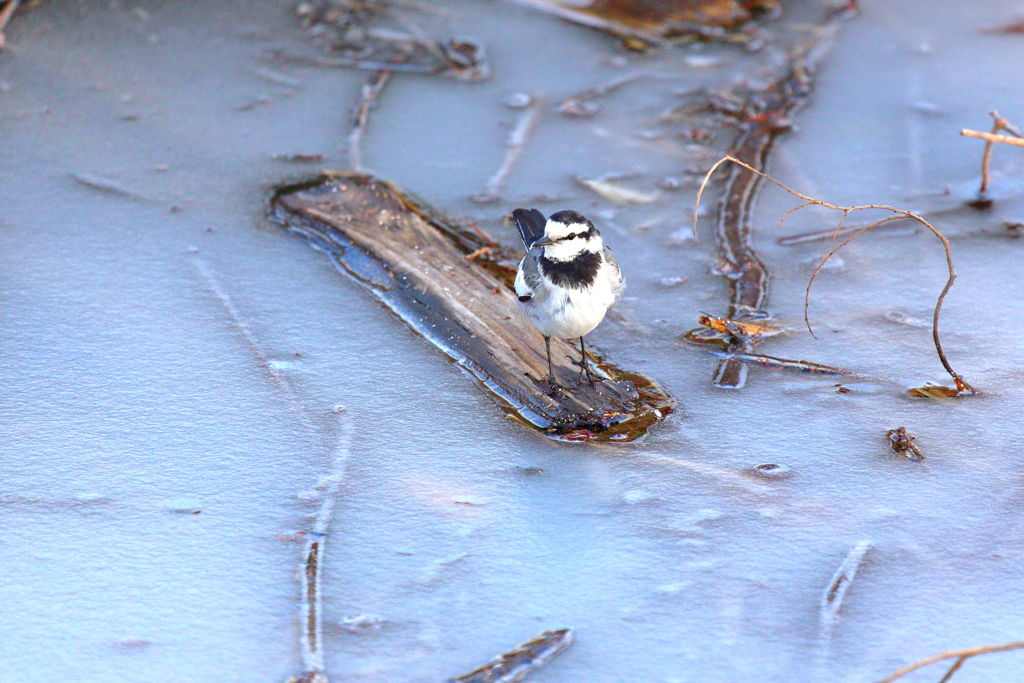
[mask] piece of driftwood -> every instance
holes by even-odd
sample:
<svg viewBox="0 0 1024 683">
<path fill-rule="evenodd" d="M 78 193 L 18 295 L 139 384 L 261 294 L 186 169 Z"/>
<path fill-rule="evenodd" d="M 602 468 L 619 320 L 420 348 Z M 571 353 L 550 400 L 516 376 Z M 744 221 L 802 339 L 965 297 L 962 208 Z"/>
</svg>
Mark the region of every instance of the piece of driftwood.
<svg viewBox="0 0 1024 683">
<path fill-rule="evenodd" d="M 585 2 L 570 0 L 514 0 L 520 4 L 527 5 L 569 21 L 604 31 L 621 38 L 627 48 L 641 50 L 679 39 L 716 39 L 743 42 L 750 40 L 750 36 L 738 30 L 759 12 L 778 10 L 778 0 L 592 0 Z"/>
<path fill-rule="evenodd" d="M 730 299 L 727 317 L 735 321 L 760 322 L 772 318 L 764 308 L 768 295 L 769 273 L 752 245 L 752 213 L 761 178 L 741 167 L 730 168 L 716 216 L 716 234 L 720 256 L 718 271 L 730 282 Z M 739 132 L 732 144 L 732 155 L 757 168 L 764 168 L 777 136 L 791 127 L 789 118 L 806 100 L 811 88 L 812 49 L 818 45 L 820 39 L 816 39 L 795 54 L 786 73 L 761 91 L 751 93 L 739 101 L 732 114 L 737 118 Z M 746 383 L 748 365 L 741 358 L 757 354 L 752 340 L 735 337 L 729 349 L 730 353 L 719 362 L 712 376 L 713 386 L 725 389 L 741 389 Z M 696 342 L 692 331 L 687 337 Z"/>
<path fill-rule="evenodd" d="M 390 183 L 365 174 L 329 172 L 309 182 L 281 188 L 272 199 L 274 217 L 293 232 L 307 238 L 313 246 L 327 253 L 331 262 L 451 358 L 504 406 L 514 419 L 561 440 L 629 440 L 637 438 L 674 408 L 671 398 L 651 380 L 594 357 L 600 382 L 594 388 L 582 382 L 552 396 L 546 395 L 546 359 L 542 338 L 519 312 L 513 289 L 515 255 L 485 239 L 480 233 L 440 215 L 423 202 L 404 193 Z M 579 353 L 571 343 L 552 339 L 552 355 L 557 376 L 563 384 L 580 373 L 574 362 Z"/>
<path fill-rule="evenodd" d="M 569 629 L 544 631 L 536 637 L 467 674 L 449 680 L 448 683 L 514 683 L 524 680 L 529 673 L 541 667 L 573 643 L 573 631 Z"/>
</svg>

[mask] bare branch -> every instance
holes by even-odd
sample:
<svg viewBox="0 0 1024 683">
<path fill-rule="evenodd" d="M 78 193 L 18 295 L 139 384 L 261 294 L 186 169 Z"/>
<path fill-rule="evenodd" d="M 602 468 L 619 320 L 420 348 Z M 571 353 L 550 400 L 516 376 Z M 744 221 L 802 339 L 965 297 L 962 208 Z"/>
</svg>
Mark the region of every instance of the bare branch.
<svg viewBox="0 0 1024 683">
<path fill-rule="evenodd" d="M 976 647 L 958 650 L 951 650 L 928 657 L 901 668 L 877 683 L 890 683 L 914 671 L 945 659 L 958 658 L 958 663 L 954 665 L 942 680 L 947 682 L 952 674 L 959 668 L 958 664 L 970 657 L 982 654 L 1020 649 L 1024 648 L 1024 641 L 1017 641 L 1009 643 Z"/>
<path fill-rule="evenodd" d="M 1013 136 L 988 133 L 966 129 L 962 129 L 960 133 L 962 136 L 983 139 L 995 143 L 1002 143 L 1024 147 L 1024 138 L 1020 138 Z"/>
<path fill-rule="evenodd" d="M 939 324 L 942 304 L 956 278 L 949 240 L 935 226 L 919 215 L 908 210 L 882 204 L 869 204 L 849 206 L 843 206 L 824 201 L 810 196 L 791 188 L 784 183 L 743 161 L 728 155 L 718 160 L 707 172 L 699 188 L 695 202 L 693 231 L 695 235 L 699 206 L 704 190 L 712 175 L 723 163 L 730 162 L 736 164 L 774 184 L 790 194 L 804 200 L 807 205 L 816 205 L 842 212 L 845 216 L 855 211 L 874 210 L 887 211 L 895 215 L 877 221 L 859 229 L 827 255 L 817 267 L 808 284 L 805 300 L 805 322 L 811 331 L 807 313 L 810 286 L 823 265 L 837 252 L 859 235 L 887 222 L 906 218 L 914 220 L 929 230 L 942 243 L 945 254 L 948 273 L 948 278 L 944 287 L 938 297 L 933 312 L 933 341 L 940 361 L 947 372 L 953 379 L 958 392 L 974 394 L 974 389 L 951 366 L 942 347 L 939 334 Z"/>
</svg>

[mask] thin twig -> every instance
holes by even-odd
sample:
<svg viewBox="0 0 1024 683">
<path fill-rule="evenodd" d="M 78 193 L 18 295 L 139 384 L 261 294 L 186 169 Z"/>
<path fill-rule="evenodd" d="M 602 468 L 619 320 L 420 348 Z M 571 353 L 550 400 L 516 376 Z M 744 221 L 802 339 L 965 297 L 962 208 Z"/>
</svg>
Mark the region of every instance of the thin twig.
<svg viewBox="0 0 1024 683">
<path fill-rule="evenodd" d="M 844 217 L 836 227 L 825 230 L 820 230 L 802 233 L 779 238 L 776 240 L 779 245 L 785 246 L 789 246 L 816 241 L 835 241 L 840 237 L 844 237 L 857 231 L 864 226 L 860 225 L 842 226 L 845 219 L 845 213 Z"/>
<path fill-rule="evenodd" d="M 593 115 L 601 108 L 594 100 L 598 97 L 606 95 L 622 87 L 647 77 L 649 74 L 635 73 L 620 77 L 602 85 L 592 87 L 567 98 L 556 106 L 556 110 L 567 116 L 574 117 L 585 117 Z"/>
<path fill-rule="evenodd" d="M 943 652 L 912 663 L 896 671 L 877 683 L 890 683 L 912 672 L 942 660 L 956 658 L 963 660 L 976 655 L 1020 649 L 1024 648 L 1024 641 L 1017 641 L 999 645 L 991 645 Z M 950 671 L 942 680 L 947 681 L 950 675 Z M 957 666 L 950 670 L 955 673 Z"/>
<path fill-rule="evenodd" d="M 712 351 L 711 354 L 722 358 L 733 359 L 746 363 L 757 365 L 762 367 L 792 369 L 807 373 L 827 375 L 854 375 L 853 371 L 804 360 L 787 359 L 761 354 L 724 351 Z"/>
<path fill-rule="evenodd" d="M 361 143 L 367 126 L 370 110 L 389 80 L 392 73 L 391 69 L 381 69 L 373 74 L 362 87 L 360 103 L 357 107 L 352 129 L 348 141 L 349 164 L 354 171 L 363 172 Z"/>
<path fill-rule="evenodd" d="M 832 249 L 817 265 L 811 275 L 805 289 L 804 309 L 803 314 L 805 323 L 810 334 L 815 338 L 817 338 L 809 322 L 809 315 L 808 311 L 810 294 L 811 288 L 815 280 L 827 262 L 840 250 L 863 233 L 886 223 L 906 218 L 906 216 L 890 216 L 859 228 L 837 246 Z M 838 234 L 838 227 L 834 233 Z"/>
<path fill-rule="evenodd" d="M 535 125 L 544 101 L 543 96 L 533 96 L 529 107 L 523 111 L 508 138 L 505 158 L 502 164 L 489 180 L 483 192 L 472 197 L 473 201 L 480 203 L 489 203 L 497 201 L 498 193 L 505 183 L 515 163 L 522 151 Z"/>
<path fill-rule="evenodd" d="M 1003 143 L 1011 145 L 1024 147 L 1024 138 L 1019 138 L 1014 136 L 993 134 L 966 129 L 962 129 L 960 133 L 962 136 L 983 139 L 995 143 Z"/>
<path fill-rule="evenodd" d="M 271 50 L 267 55 L 268 60 L 277 63 L 316 67 L 337 68 L 354 68 L 362 70 L 388 70 L 402 72 L 422 74 L 431 74 L 436 72 L 435 68 L 428 65 L 409 63 L 395 63 L 379 60 L 360 60 L 341 57 L 313 57 L 295 54 L 280 50 Z"/>
<path fill-rule="evenodd" d="M 899 218 L 908 218 L 916 221 L 933 233 L 942 244 L 944 249 L 948 273 L 947 281 L 938 297 L 934 308 L 932 324 L 933 340 L 940 362 L 953 379 L 958 391 L 973 394 L 975 390 L 951 366 L 942 347 L 939 334 L 939 324 L 942 304 L 956 278 L 949 240 L 945 235 L 923 217 L 908 210 L 882 204 L 870 204 L 850 206 L 842 206 L 823 201 L 797 191 L 762 171 L 732 156 L 724 156 L 715 163 L 706 174 L 698 190 L 694 209 L 692 230 L 696 237 L 699 206 L 705 188 L 715 171 L 726 162 L 734 163 L 754 173 L 804 201 L 804 206 L 816 205 L 842 212 L 844 219 L 850 212 L 866 210 L 879 210 L 888 211 L 896 215 L 872 223 L 860 229 L 828 254 L 815 271 L 815 275 L 829 258 L 856 237 L 874 228 Z M 812 277 L 805 292 L 804 311 L 804 320 L 809 330 L 808 307 Z"/>
<path fill-rule="evenodd" d="M 967 660 L 967 656 L 960 656 L 954 663 L 939 682 L 940 683 L 947 683 L 952 677 L 961 667 L 966 660 Z"/>
<path fill-rule="evenodd" d="M 982 178 L 977 199 L 972 203 L 977 208 L 986 208 L 991 205 L 991 200 L 986 196 L 990 179 L 990 163 L 995 140 L 986 138 L 986 142 L 982 159 Z M 1005 119 L 995 110 L 990 110 L 989 114 L 993 119 L 993 125 L 990 135 L 995 136 L 1003 129 L 1016 138 L 1024 137 L 1019 130 Z M 961 130 L 961 135 L 974 136 L 967 134 L 974 131 Z"/>
</svg>

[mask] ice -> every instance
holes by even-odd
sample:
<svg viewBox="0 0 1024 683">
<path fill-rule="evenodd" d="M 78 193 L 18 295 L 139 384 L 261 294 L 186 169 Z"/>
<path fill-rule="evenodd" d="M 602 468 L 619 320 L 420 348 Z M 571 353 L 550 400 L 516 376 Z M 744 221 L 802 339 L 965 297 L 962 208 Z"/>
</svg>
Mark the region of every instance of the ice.
<svg viewBox="0 0 1024 683">
<path fill-rule="evenodd" d="M 629 283 L 629 297 L 591 340 L 611 358 L 661 380 L 681 406 L 641 443 L 595 447 L 553 443 L 512 422 L 450 363 L 331 268 L 325 257 L 264 219 L 271 188 L 346 163 L 345 139 L 365 72 L 272 65 L 274 79 L 258 76 L 269 43 L 310 48 L 288 2 L 137 3 L 147 20 L 115 3 L 43 3 L 13 20 L 0 59 L 0 434 L 1 680 L 150 681 L 280 681 L 303 670 L 300 570 L 312 532 L 322 532 L 322 665 L 331 681 L 437 682 L 466 672 L 546 629 L 573 628 L 575 644 L 529 679 L 552 683 L 640 681 L 864 681 L 945 649 L 1020 639 L 1024 626 L 1021 452 L 1020 242 L 978 233 L 1024 216 L 1024 202 L 1007 192 L 989 213 L 950 214 L 935 222 L 951 236 L 959 278 L 946 304 L 942 329 L 950 359 L 984 395 L 954 402 L 909 399 L 905 387 L 943 379 L 925 322 L 945 277 L 942 249 L 931 235 L 866 236 L 843 251 L 844 266 L 818 277 L 809 309 L 819 340 L 800 329 L 809 259 L 823 255 L 827 242 L 780 247 L 775 225 L 793 199 L 769 190 L 758 201 L 755 243 L 772 273 L 769 309 L 797 332 L 765 341 L 766 353 L 852 368 L 861 376 L 840 394 L 834 382 L 753 367 L 745 389 L 727 393 L 709 387 L 715 358 L 677 340 L 704 310 L 718 316 L 726 300 L 706 215 L 697 241 L 688 236 L 694 187 L 686 183 L 647 206 L 616 205 L 615 223 L 649 230 L 606 229 Z M 635 169 L 647 180 L 684 175 L 692 159 L 666 143 L 635 138 L 693 84 L 687 78 L 609 93 L 592 119 L 566 119 L 551 108 L 566 97 L 609 81 L 611 55 L 638 69 L 672 70 L 666 55 L 622 55 L 615 39 L 511 4 L 447 0 L 434 19 L 487 44 L 494 76 L 479 84 L 396 74 L 372 112 L 362 149 L 368 168 L 513 244 L 501 215 L 539 195 L 565 198 L 540 209 L 574 208 L 597 217 L 608 204 L 573 179 Z M 793 186 L 838 203 L 877 201 L 927 210 L 922 195 L 942 187 L 974 188 L 983 144 L 958 137 L 960 127 L 988 127 L 987 108 L 1024 124 L 1024 91 L 1016 87 L 1024 42 L 976 31 L 1005 22 L 1006 3 L 866 2 L 861 17 L 842 26 L 795 133 L 781 137 L 770 170 Z M 504 104 L 510 93 L 545 94 L 547 103 L 494 205 L 470 202 L 500 165 L 518 113 Z M 823 636 L 822 596 L 844 558 L 866 538 L 872 543 Z M 968 660 L 954 681 L 1014 680 L 1024 655 L 1008 652 Z M 728 47 L 681 48 L 703 83 L 738 59 Z M 912 463 L 888 450 L 886 431 L 902 424 L 917 437 L 927 461 Z M 994 190 L 1024 170 L 1024 156 L 1007 147 L 993 154 Z M 809 211 L 789 218 L 785 234 L 832 227 Z M 284 165 L 274 155 L 324 153 L 324 161 Z M 944 116 L 922 116 L 913 102 L 927 102 Z M 270 101 L 239 112 L 265 93 Z"/>
</svg>

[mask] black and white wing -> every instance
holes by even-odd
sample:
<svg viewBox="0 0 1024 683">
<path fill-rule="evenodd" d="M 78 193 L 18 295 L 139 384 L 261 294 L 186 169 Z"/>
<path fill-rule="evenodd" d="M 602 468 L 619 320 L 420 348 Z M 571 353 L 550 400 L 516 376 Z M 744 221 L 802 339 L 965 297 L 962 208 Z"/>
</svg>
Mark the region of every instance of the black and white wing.
<svg viewBox="0 0 1024 683">
<path fill-rule="evenodd" d="M 613 290 L 616 301 L 618 300 L 625 288 L 625 282 L 620 269 L 614 256 L 606 244 L 603 250 L 603 259 L 612 276 L 613 284 Z"/>
<path fill-rule="evenodd" d="M 513 217 L 525 246 L 528 252 L 534 243 L 540 240 L 544 235 L 546 219 L 542 213 L 535 209 L 515 209 L 513 212 Z"/>
<path fill-rule="evenodd" d="M 528 253 L 520 262 L 514 285 L 515 290 L 520 302 L 527 302 L 533 300 L 539 290 L 541 290 L 541 278 L 536 254 L 532 254 Z"/>
</svg>

